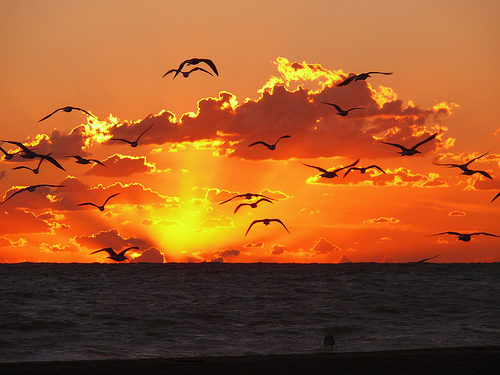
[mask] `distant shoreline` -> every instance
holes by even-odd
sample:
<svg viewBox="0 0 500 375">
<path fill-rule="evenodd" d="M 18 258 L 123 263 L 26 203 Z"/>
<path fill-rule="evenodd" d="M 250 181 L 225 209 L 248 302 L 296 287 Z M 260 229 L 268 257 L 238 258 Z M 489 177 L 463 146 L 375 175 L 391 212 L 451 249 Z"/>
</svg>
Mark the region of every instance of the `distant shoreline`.
<svg viewBox="0 0 500 375">
<path fill-rule="evenodd" d="M 308 354 L 229 356 L 221 357 L 201 357 L 107 360 L 62 361 L 39 362 L 0 363 L 0 372 L 5 375 L 24 374 L 69 374 L 73 375 L 90 374 L 94 375 L 119 373 L 148 375 L 165 374 L 173 375 L 180 374 L 215 374 L 219 375 L 230 374 L 250 375 L 259 374 L 312 374 L 316 375 L 327 374 L 369 374 L 373 373 L 386 374 L 412 374 L 441 375 L 462 373 L 467 374 L 495 374 L 500 367 L 500 345 L 494 346 L 458 347 L 348 353 L 324 354 L 326 353 Z"/>
</svg>

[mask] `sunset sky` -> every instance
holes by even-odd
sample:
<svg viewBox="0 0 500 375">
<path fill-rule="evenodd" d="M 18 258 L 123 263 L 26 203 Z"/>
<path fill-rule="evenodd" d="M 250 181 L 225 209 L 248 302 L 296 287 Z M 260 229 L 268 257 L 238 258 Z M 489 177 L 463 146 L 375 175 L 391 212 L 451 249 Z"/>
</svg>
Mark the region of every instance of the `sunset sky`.
<svg viewBox="0 0 500 375">
<path fill-rule="evenodd" d="M 490 202 L 500 190 L 500 131 L 499 112 L 500 3 L 493 1 L 238 1 L 33 1 L 0 1 L 0 90 L 1 140 L 21 142 L 39 154 L 50 154 L 65 168 L 65 172 L 44 160 L 38 174 L 18 166 L 36 167 L 39 162 L 16 155 L 10 160 L 0 159 L 0 192 L 2 201 L 26 186 L 44 184 L 65 186 L 21 192 L 0 206 L 0 262 L 111 262 L 105 252 L 89 255 L 94 251 L 108 246 L 118 251 L 134 245 L 140 249 L 126 253 L 132 261 L 171 262 L 410 262 L 437 255 L 436 262 L 500 262 L 500 238 L 478 235 L 469 242 L 458 241 L 456 235 L 431 235 L 447 231 L 500 233 L 500 199 Z M 187 78 L 162 75 L 188 58 L 210 58 L 218 68 L 219 76 L 196 71 Z M 360 168 L 375 164 L 386 173 L 371 169 L 362 175 L 357 169 L 329 180 L 302 163 L 333 170 L 357 161 Z M 477 173 L 471 176 L 460 174 L 461 170 L 432 163 L 462 163 L 490 151 L 468 166 L 491 174 L 491 180 Z M 259 193 L 275 200 L 234 210 L 239 204 L 253 202 L 241 198 L 219 205 L 236 194 Z M 418 147 L 421 154 L 400 157 L 398 148 L 378 141 L 397 143 L 410 147 L 437 132 L 437 138 Z M 369 71 L 394 72 L 339 86 L 348 76 Z M 75 106 L 95 114 L 96 119 L 80 111 L 58 112 L 43 122 L 37 121 L 60 107 Z M 106 166 L 76 164 L 73 155 L 101 160 Z M 244 235 L 252 221 L 268 218 L 280 218 L 291 234 L 278 223 L 256 224 Z M 341 108 L 362 107 L 343 117 L 323 101 L 338 104 Z M 151 125 L 135 149 L 111 137 L 133 140 Z M 274 151 L 252 143 L 260 140 L 271 143 L 286 134 Z M 91 206 L 77 206 L 85 201 L 100 204 L 115 193 L 102 212 Z M 13 153 L 20 149 L 3 141 L 0 147 Z"/>
</svg>

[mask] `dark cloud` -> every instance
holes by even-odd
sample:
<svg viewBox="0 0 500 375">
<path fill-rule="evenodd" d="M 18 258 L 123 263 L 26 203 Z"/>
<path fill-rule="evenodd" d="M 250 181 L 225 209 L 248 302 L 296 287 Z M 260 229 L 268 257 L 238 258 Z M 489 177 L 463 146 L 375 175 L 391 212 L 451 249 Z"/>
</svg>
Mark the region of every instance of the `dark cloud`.
<svg viewBox="0 0 500 375">
<path fill-rule="evenodd" d="M 120 177 L 129 176 L 135 173 L 150 173 L 155 171 L 155 164 L 146 162 L 146 157 L 137 157 L 115 154 L 102 161 L 105 166 L 95 164 L 84 174 L 87 175 L 109 177 Z"/>
</svg>

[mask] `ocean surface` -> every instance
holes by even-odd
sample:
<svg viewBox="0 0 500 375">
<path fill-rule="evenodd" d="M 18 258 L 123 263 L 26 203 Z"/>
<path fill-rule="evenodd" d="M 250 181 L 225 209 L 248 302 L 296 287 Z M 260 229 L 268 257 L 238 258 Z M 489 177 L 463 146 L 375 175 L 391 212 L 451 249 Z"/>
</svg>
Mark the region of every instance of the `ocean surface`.
<svg viewBox="0 0 500 375">
<path fill-rule="evenodd" d="M 126 358 L 183 357 L 261 354 L 319 353 L 324 351 L 323 342 L 326 327 L 331 326 L 336 340 L 334 351 L 342 352 L 500 344 L 500 263 L 484 264 L 310 264 L 225 264 L 213 263 L 191 264 L 0 264 L 0 362 Z"/>
</svg>

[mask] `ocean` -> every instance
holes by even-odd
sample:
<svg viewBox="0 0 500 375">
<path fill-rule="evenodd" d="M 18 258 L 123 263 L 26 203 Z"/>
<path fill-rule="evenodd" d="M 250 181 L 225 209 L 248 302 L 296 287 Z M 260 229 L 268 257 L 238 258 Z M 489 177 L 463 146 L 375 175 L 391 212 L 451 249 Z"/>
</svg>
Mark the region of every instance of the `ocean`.
<svg viewBox="0 0 500 375">
<path fill-rule="evenodd" d="M 464 346 L 500 345 L 500 263 L 450 264 L 423 263 L 417 264 L 380 264 L 376 263 L 328 264 L 229 264 L 212 263 L 192 264 L 24 264 L 0 264 L 0 362 L 65 360 L 122 359 L 242 355 L 255 354 L 302 354 L 323 352 L 325 329 L 330 326 L 336 341 L 334 351 L 343 352 Z"/>
</svg>

